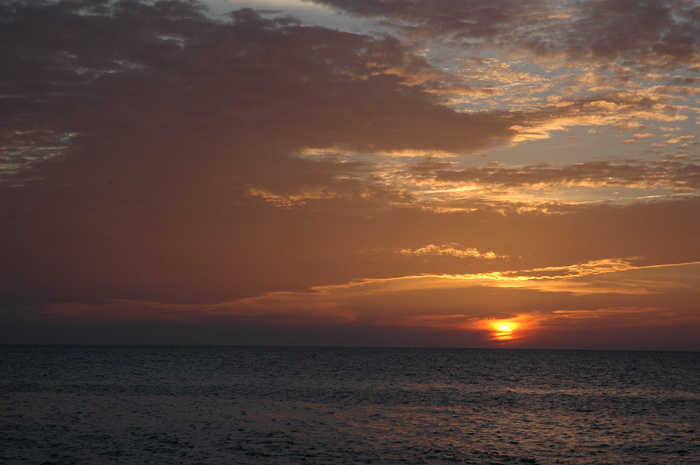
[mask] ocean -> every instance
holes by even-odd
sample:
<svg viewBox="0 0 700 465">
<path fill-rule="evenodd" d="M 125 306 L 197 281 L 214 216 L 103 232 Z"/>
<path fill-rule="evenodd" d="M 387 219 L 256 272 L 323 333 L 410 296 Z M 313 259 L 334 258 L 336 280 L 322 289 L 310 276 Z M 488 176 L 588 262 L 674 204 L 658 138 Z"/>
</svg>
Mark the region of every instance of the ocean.
<svg viewBox="0 0 700 465">
<path fill-rule="evenodd" d="M 579 351 L 494 349 L 450 349 L 104 346 L 0 346 L 0 464 L 428 464 L 631 464 L 700 464 L 700 353 L 678 352 Z"/>
</svg>

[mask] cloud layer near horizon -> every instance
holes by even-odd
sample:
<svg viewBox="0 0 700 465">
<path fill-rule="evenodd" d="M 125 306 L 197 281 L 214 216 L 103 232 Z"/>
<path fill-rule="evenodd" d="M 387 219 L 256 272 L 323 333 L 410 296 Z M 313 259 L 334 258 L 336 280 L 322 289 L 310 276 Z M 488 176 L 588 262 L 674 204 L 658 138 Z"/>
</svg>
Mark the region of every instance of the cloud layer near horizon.
<svg viewBox="0 0 700 465">
<path fill-rule="evenodd" d="M 488 318 L 520 319 L 523 347 L 567 346 L 634 348 L 699 348 L 688 328 L 698 328 L 700 238 L 700 157 L 697 140 L 700 9 L 693 1 L 634 2 L 595 1 L 580 5 L 539 0 L 526 2 L 366 2 L 316 1 L 366 21 L 364 33 L 305 24 L 290 11 L 235 10 L 223 18 L 210 15 L 203 4 L 176 1 L 6 2 L 0 6 L 0 104 L 3 109 L 0 130 L 0 253 L 4 278 L 0 284 L 5 325 L 0 337 L 9 342 L 103 341 L 166 342 L 214 340 L 218 343 L 314 343 L 496 346 L 478 322 Z M 655 326 L 667 328 L 650 339 Z M 123 330 L 141 336 L 124 339 Z"/>
</svg>

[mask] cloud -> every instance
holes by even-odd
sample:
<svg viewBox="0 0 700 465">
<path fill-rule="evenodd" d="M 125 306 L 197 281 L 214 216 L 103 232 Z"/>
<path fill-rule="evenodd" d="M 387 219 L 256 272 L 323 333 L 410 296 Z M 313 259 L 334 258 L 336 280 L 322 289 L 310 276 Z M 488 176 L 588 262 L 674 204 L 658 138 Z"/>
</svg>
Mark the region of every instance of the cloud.
<svg viewBox="0 0 700 465">
<path fill-rule="evenodd" d="M 579 333 L 616 328 L 620 331 L 645 330 L 651 326 L 684 324 L 697 327 L 698 313 L 678 302 L 686 302 L 689 296 L 697 296 L 699 262 L 648 267 L 633 265 L 629 260 L 607 259 L 593 262 L 529 270 L 466 275 L 433 275 L 407 276 L 385 279 L 366 279 L 341 285 L 321 286 L 297 292 L 274 292 L 252 298 L 207 305 L 182 305 L 137 301 L 111 301 L 91 304 L 79 303 L 46 304 L 23 310 L 26 318 L 36 321 L 129 324 L 133 325 L 153 323 L 207 327 L 213 325 L 240 325 L 258 330 L 264 328 L 328 328 L 332 333 L 340 327 L 352 327 L 362 331 L 374 328 L 401 332 L 405 328 L 449 337 L 453 331 L 463 331 L 473 343 L 498 345 L 505 342 L 522 346 L 536 346 L 540 337 L 555 342 L 557 333 Z M 506 337 L 492 329 L 497 321 L 513 323 L 513 336 Z M 439 307 L 428 305 L 437 295 L 441 295 Z M 616 303 L 608 306 L 601 305 L 602 301 Z"/>
<path fill-rule="evenodd" d="M 697 173 L 698 168 L 695 164 L 676 161 L 638 162 L 617 163 L 599 161 L 601 162 L 581 162 L 570 166 L 556 167 L 546 165 L 517 167 L 486 167 L 461 170 L 439 170 L 434 173 L 436 181 L 442 183 L 470 183 L 491 186 L 518 187 L 533 186 L 623 186 L 641 188 L 664 186 L 680 189 L 700 189 Z"/>
<path fill-rule="evenodd" d="M 565 54 L 573 59 L 594 58 L 616 59 L 621 58 L 630 63 L 635 58 L 644 56 L 643 65 L 655 62 L 667 64 L 690 63 L 697 54 L 700 44 L 698 31 L 700 27 L 696 6 L 684 0 L 646 1 L 595 0 L 589 2 L 570 4 L 540 0 L 517 1 L 503 0 L 486 4 L 478 1 L 446 0 L 436 3 L 428 0 L 385 2 L 335 0 L 320 0 L 315 1 L 352 14 L 378 19 L 395 27 L 403 28 L 411 37 L 433 37 L 475 47 L 502 47 L 509 51 L 526 50 L 542 56 Z"/>
<path fill-rule="evenodd" d="M 564 309 L 642 308 L 634 291 L 645 297 L 691 291 L 645 278 L 627 279 L 637 269 L 700 260 L 698 205 L 698 168 L 693 135 L 697 12 L 686 2 L 603 2 L 559 4 L 544 1 L 416 2 L 321 2 L 381 23 L 365 22 L 362 33 L 305 24 L 281 11 L 238 10 L 216 18 L 199 3 L 172 1 L 8 1 L 0 5 L 4 36 L 0 44 L 0 254 L 5 278 L 0 283 L 1 315 L 59 323 L 210 325 L 221 321 L 236 327 L 296 327 L 430 328 L 417 321 L 452 322 L 479 341 L 471 319 L 506 318 Z M 589 51 L 580 44 L 597 40 Z"/>
<path fill-rule="evenodd" d="M 322 245 L 328 226 L 318 227 L 319 219 L 302 216 L 291 221 L 259 206 L 261 202 L 276 205 L 331 204 L 351 207 L 349 219 L 385 207 L 382 202 L 402 196 L 375 183 L 341 179 L 349 167 L 334 161 L 318 163 L 293 156 L 311 147 L 342 147 L 373 151 L 426 148 L 451 151 L 473 149 L 508 140 L 513 132 L 501 114 L 463 115 L 438 104 L 408 77 L 434 69 L 397 40 L 306 26 L 284 16 L 239 9 L 223 22 L 209 17 L 196 4 L 187 2 L 13 2 L 2 4 L 5 38 L 2 49 L 3 113 L 4 183 L 0 183 L 4 266 L 13 269 L 13 278 L 2 287 L 14 299 L 70 298 L 72 294 L 126 293 L 143 299 L 165 294 L 173 287 L 186 295 L 255 293 L 274 284 L 260 277 L 276 258 L 263 251 L 272 250 L 289 263 L 307 240 Z M 288 251 L 280 250 L 286 242 L 277 235 L 289 230 L 289 242 L 300 241 Z M 319 250 L 302 263 L 330 253 Z M 255 236 L 268 244 L 249 246 Z M 309 240 L 305 227 L 317 228 Z"/>
<path fill-rule="evenodd" d="M 653 134 L 649 133 L 635 133 L 637 134 L 633 134 L 631 138 L 624 141 L 622 142 L 627 143 L 634 143 L 638 141 L 638 140 L 649 139 L 654 137 Z"/>
<path fill-rule="evenodd" d="M 405 256 L 449 256 L 459 258 L 472 258 L 492 260 L 499 257 L 491 251 L 483 253 L 474 248 L 464 248 L 460 244 L 452 243 L 453 244 L 439 245 L 431 244 L 415 249 L 401 249 L 398 253 Z"/>
<path fill-rule="evenodd" d="M 314 27 L 305 27 L 288 17 L 267 18 L 250 9 L 232 13 L 230 22 L 219 22 L 204 16 L 194 4 L 158 2 L 152 6 L 135 2 L 115 2 L 112 6 L 62 2 L 43 4 L 14 2 L 4 10 L 9 24 L 7 38 L 14 46 L 5 52 L 8 60 L 4 78 L 9 82 L 5 96 L 26 122 L 31 114 L 32 124 L 80 126 L 83 132 L 93 124 L 101 124 L 96 130 L 118 129 L 110 124 L 129 124 L 174 134 L 172 127 L 186 125 L 201 132 L 206 122 L 231 129 L 272 125 L 291 146 L 308 143 L 309 127 L 314 127 L 313 139 L 322 145 L 336 143 L 392 147 L 441 144 L 441 131 L 462 128 L 463 136 L 456 146 L 484 143 L 501 134 L 485 135 L 471 127 L 481 121 L 433 106 L 411 80 L 416 74 L 434 72 L 426 62 L 390 37 L 383 39 Z M 416 139 L 403 142 L 391 138 L 391 128 L 411 126 Z M 28 20 L 42 26 L 47 33 L 30 41 L 23 36 Z M 363 117 L 373 117 L 376 129 L 361 123 Z M 219 102 L 218 111 L 211 113 L 210 103 Z M 70 100 L 70 108 L 60 104 Z M 97 108 L 105 110 L 96 117 Z"/>
<path fill-rule="evenodd" d="M 382 298 L 388 295 L 396 297 L 396 302 L 391 302 L 392 311 L 391 318 L 402 319 L 402 312 L 396 309 L 398 301 L 407 306 L 406 315 L 414 314 L 418 308 L 427 316 L 433 314 L 434 310 L 408 303 L 412 299 L 424 300 L 437 291 L 451 290 L 467 296 L 484 288 L 533 291 L 563 295 L 584 295 L 619 294 L 637 297 L 652 294 L 663 295 L 674 289 L 686 289 L 696 291 L 698 281 L 696 273 L 700 267 L 699 262 L 652 266 L 637 266 L 624 259 L 605 259 L 592 262 L 563 266 L 458 275 L 437 275 L 427 274 L 376 279 L 368 278 L 344 284 L 314 287 L 300 292 L 275 292 L 219 305 L 211 311 L 235 315 L 267 315 L 278 316 L 289 313 L 293 315 L 306 315 L 315 314 L 324 318 L 339 318 L 349 321 L 360 319 L 370 321 L 383 320 L 384 304 L 389 303 Z M 487 316 L 494 312 L 493 308 L 461 307 L 455 302 L 444 306 L 437 312 L 458 311 L 460 316 L 473 318 Z M 525 307 L 518 310 L 537 310 Z M 554 314 L 564 313 L 555 310 Z"/>
</svg>

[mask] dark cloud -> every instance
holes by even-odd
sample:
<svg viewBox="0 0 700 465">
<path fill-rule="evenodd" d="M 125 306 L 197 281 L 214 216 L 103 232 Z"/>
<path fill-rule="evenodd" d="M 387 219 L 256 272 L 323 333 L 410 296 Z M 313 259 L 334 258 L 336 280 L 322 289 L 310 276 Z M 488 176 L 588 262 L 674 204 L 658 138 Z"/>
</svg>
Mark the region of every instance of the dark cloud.
<svg viewBox="0 0 700 465">
<path fill-rule="evenodd" d="M 334 249 L 347 238 L 335 239 L 337 231 L 359 229 L 351 224 L 373 200 L 386 197 L 379 188 L 340 179 L 348 165 L 307 161 L 289 156 L 306 147 L 342 146 L 360 148 L 366 151 L 422 147 L 454 150 L 480 147 L 513 134 L 499 114 L 476 116 L 457 113 L 435 103 L 431 97 L 387 70 L 403 69 L 407 75 L 430 66 L 395 40 L 304 26 L 287 17 L 268 17 L 252 10 L 236 10 L 226 22 L 209 18 L 197 4 L 186 2 L 12 2 L 3 3 L 0 78 L 2 88 L 5 181 L 1 186 L 3 267 L 12 271 L 2 288 L 9 301 L 117 298 L 125 293 L 132 297 L 209 301 L 272 288 L 309 285 L 309 275 L 321 275 L 319 257 L 347 256 L 347 249 Z M 349 216 L 337 224 L 311 215 L 290 216 L 250 195 L 251 187 L 289 193 L 303 187 L 329 190 L 341 210 L 349 208 Z M 349 273 L 340 269 L 327 275 L 330 280 Z"/>
<path fill-rule="evenodd" d="M 574 30 L 567 40 L 571 50 L 578 55 L 590 55 L 605 58 L 621 57 L 644 62 L 659 59 L 671 63 L 677 60 L 682 63 L 694 60 L 697 55 L 700 44 L 700 23 L 693 15 L 691 5 L 685 1 L 664 1 L 598 0 L 582 4 L 581 17 L 574 22 Z"/>
<path fill-rule="evenodd" d="M 698 53 L 700 30 L 696 4 L 682 0 L 599 0 L 576 2 L 566 5 L 562 2 L 550 2 L 543 0 L 498 0 L 485 3 L 477 0 L 405 0 L 384 2 L 337 0 L 316 0 L 321 3 L 349 13 L 379 19 L 401 28 L 411 35 L 446 39 L 467 45 L 498 47 L 509 51 L 528 50 L 540 55 L 567 53 L 574 59 L 595 58 L 641 60 L 641 67 L 655 60 L 668 66 L 694 60 Z"/>
<path fill-rule="evenodd" d="M 549 11 L 548 1 L 540 0 L 519 1 L 515 0 L 499 0 L 486 3 L 474 0 L 461 1 L 443 0 L 436 1 L 408 0 L 384 1 L 380 2 L 343 0 L 323 0 L 315 2 L 328 5 L 339 10 L 353 14 L 373 18 L 385 19 L 403 27 L 413 35 L 447 36 L 457 40 L 466 40 L 475 39 L 489 43 L 519 24 L 530 22 L 530 15 Z"/>
<path fill-rule="evenodd" d="M 133 130 L 149 136 L 179 137 L 185 128 L 191 137 L 206 137 L 228 131 L 228 142 L 234 144 L 240 139 L 260 137 L 267 146 L 271 141 L 260 133 L 272 134 L 285 149 L 336 144 L 367 149 L 387 149 L 411 147 L 435 147 L 453 149 L 483 145 L 506 134 L 508 128 L 496 118 L 476 118 L 438 106 L 418 88 L 405 85 L 401 77 L 386 70 L 404 69 L 408 75 L 430 66 L 392 38 L 379 39 L 315 27 L 303 27 L 290 18 L 267 18 L 249 9 L 232 13 L 230 22 L 217 22 L 203 15 L 193 3 L 157 2 L 153 6 L 131 1 L 122 1 L 88 8 L 80 2 L 36 3 L 13 2 L 5 6 L 5 24 L 3 38 L 3 94 L 8 106 L 7 128 L 42 127 L 57 131 L 107 135 Z"/>
</svg>

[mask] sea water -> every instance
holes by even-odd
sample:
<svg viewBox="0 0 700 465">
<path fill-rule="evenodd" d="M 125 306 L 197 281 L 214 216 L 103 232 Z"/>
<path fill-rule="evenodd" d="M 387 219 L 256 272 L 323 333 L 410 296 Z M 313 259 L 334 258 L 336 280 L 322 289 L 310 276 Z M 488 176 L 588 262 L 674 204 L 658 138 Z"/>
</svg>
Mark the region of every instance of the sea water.
<svg viewBox="0 0 700 465">
<path fill-rule="evenodd" d="M 0 346 L 0 464 L 507 464 L 700 464 L 700 353 L 589 351 L 345 348 L 35 346 Z"/>
</svg>

